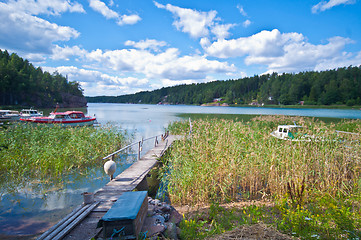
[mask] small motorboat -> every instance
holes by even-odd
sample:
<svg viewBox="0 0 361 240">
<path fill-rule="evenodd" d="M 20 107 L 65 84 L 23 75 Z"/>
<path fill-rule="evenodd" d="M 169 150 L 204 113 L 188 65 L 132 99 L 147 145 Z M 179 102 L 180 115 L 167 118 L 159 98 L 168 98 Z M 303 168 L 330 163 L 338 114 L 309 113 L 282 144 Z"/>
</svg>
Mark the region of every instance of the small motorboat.
<svg viewBox="0 0 361 240">
<path fill-rule="evenodd" d="M 87 126 L 92 125 L 97 122 L 95 117 L 87 116 L 85 116 L 83 112 L 79 111 L 67 111 L 65 112 L 53 112 L 47 117 L 36 117 L 24 118 L 20 118 L 20 121 L 25 122 L 37 124 L 46 124 L 53 125 L 58 124 L 65 127 L 68 126 Z"/>
<path fill-rule="evenodd" d="M 279 125 L 276 131 L 271 132 L 271 136 L 275 137 L 279 139 L 286 140 L 298 141 L 297 137 L 299 137 L 298 129 L 303 127 L 295 124 L 293 125 Z M 304 140 L 303 138 L 302 140 Z"/>
<path fill-rule="evenodd" d="M 0 122 L 7 122 L 18 121 L 20 118 L 20 113 L 18 111 L 10 110 L 0 110 Z"/>
<path fill-rule="evenodd" d="M 43 112 L 30 108 L 31 109 L 22 109 L 20 113 L 22 119 L 23 118 L 37 117 L 41 117 L 43 116 Z"/>
</svg>

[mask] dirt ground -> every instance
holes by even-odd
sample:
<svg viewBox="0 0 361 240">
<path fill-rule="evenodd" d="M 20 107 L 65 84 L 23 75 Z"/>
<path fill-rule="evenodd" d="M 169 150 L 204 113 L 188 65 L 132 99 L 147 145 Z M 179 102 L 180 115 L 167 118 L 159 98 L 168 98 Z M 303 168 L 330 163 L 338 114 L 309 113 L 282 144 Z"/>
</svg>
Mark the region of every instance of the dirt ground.
<svg viewBox="0 0 361 240">
<path fill-rule="evenodd" d="M 259 240 L 263 239 L 270 240 L 290 240 L 299 239 L 294 237 L 284 234 L 280 232 L 272 226 L 261 223 L 256 224 L 248 225 L 243 225 L 232 230 L 212 237 L 210 240 Z M 204 213 L 208 212 L 209 206 L 204 205 L 202 206 L 197 206 L 193 207 L 187 206 L 174 206 L 175 208 L 180 214 L 188 216 L 195 216 L 200 213 Z M 273 206 L 272 202 L 262 201 L 248 201 L 246 202 L 237 202 L 226 204 L 219 205 L 225 208 L 235 208 L 241 209 L 246 206 L 255 205 L 260 205 Z"/>
</svg>

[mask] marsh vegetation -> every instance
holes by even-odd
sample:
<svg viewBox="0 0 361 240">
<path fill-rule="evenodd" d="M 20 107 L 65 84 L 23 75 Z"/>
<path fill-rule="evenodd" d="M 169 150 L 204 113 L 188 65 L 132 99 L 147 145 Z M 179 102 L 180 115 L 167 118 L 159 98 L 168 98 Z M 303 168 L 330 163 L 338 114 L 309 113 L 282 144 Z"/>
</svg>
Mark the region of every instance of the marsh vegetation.
<svg viewBox="0 0 361 240">
<path fill-rule="evenodd" d="M 243 224 L 264 223 L 271 224 L 284 233 L 306 239 L 358 239 L 361 235 L 361 148 L 360 144 L 361 120 L 343 120 L 336 123 L 328 123 L 310 118 L 277 116 L 259 116 L 247 122 L 212 118 L 192 120 L 192 132 L 189 136 L 190 126 L 188 121 L 172 123 L 169 127 L 172 134 L 182 134 L 188 137 L 174 145 L 169 157 L 165 160 L 163 180 L 168 182 L 169 196 L 173 204 L 194 206 L 211 205 L 207 216 L 197 215 L 188 216 L 182 224 L 184 238 L 200 239 L 235 228 Z M 319 141 L 303 142 L 284 141 L 270 136 L 270 132 L 282 124 L 292 124 L 293 120 L 303 127 L 304 134 L 316 136 Z M 245 207 L 227 210 L 219 204 L 234 202 L 253 202 L 267 201 L 272 204 L 249 204 Z M 354 134 L 337 133 L 336 130 L 358 133 Z"/>
<path fill-rule="evenodd" d="M 62 184 L 68 174 L 77 171 L 79 175 L 88 171 L 88 168 L 95 164 L 102 166 L 101 158 L 118 149 L 128 141 L 127 134 L 109 126 L 97 128 L 89 127 L 63 128 L 56 126 L 51 127 L 43 126 L 37 126 L 26 124 L 13 124 L 15 125 L 0 129 L 0 186 L 1 193 L 8 192 L 17 191 L 30 183 L 44 186 L 47 185 L 52 188 L 57 184 Z"/>
</svg>

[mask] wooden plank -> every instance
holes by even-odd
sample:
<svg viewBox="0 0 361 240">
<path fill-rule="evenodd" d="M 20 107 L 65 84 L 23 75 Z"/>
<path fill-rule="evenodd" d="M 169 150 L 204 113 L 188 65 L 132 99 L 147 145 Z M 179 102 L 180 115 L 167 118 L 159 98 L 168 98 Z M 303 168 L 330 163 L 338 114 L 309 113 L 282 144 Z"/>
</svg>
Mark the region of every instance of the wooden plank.
<svg viewBox="0 0 361 240">
<path fill-rule="evenodd" d="M 102 188 L 95 192 L 94 199 L 98 202 L 100 202 L 99 205 L 88 211 L 84 210 L 81 214 L 77 214 L 80 220 L 75 223 L 70 222 L 67 227 L 56 231 L 61 232 L 66 231 L 65 236 L 65 240 L 82 239 L 89 239 L 95 236 L 99 231 L 96 227 L 98 221 L 112 206 L 117 199 L 125 192 L 134 190 L 137 186 L 146 176 L 149 172 L 158 162 L 158 160 L 171 145 L 176 140 L 180 139 L 180 136 L 169 135 L 167 139 L 163 140 L 159 140 L 156 146 L 145 154 L 137 161 L 107 184 Z M 69 220 L 62 222 L 68 222 Z"/>
<path fill-rule="evenodd" d="M 42 240 L 46 237 L 56 229 L 60 226 L 71 217 L 84 206 L 81 205 L 76 208 L 70 213 L 60 221 L 45 232 L 38 238 L 36 239 L 38 240 Z"/>
<path fill-rule="evenodd" d="M 81 221 L 100 203 L 98 202 L 96 202 L 92 204 L 80 215 L 65 228 L 60 232 L 58 234 L 56 237 L 52 238 L 54 240 L 59 240 L 61 239 L 68 233 Z"/>
<path fill-rule="evenodd" d="M 55 230 L 44 239 L 45 240 L 50 240 L 52 239 L 61 231 L 69 224 L 80 215 L 86 210 L 88 209 L 90 205 L 87 205 L 83 207 L 73 215 L 73 216 L 68 219 L 61 225 Z"/>
</svg>

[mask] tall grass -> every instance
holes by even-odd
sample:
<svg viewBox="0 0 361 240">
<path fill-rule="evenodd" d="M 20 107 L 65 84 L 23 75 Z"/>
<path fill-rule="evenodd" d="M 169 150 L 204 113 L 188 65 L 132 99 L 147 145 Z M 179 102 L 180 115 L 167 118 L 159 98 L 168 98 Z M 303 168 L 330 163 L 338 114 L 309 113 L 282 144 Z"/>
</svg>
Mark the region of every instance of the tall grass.
<svg viewBox="0 0 361 240">
<path fill-rule="evenodd" d="M 172 202 L 187 204 L 208 203 L 214 201 L 224 202 L 244 198 L 266 197 L 281 198 L 287 194 L 295 204 L 299 204 L 306 200 L 309 195 L 317 192 L 327 194 L 331 196 L 342 195 L 342 196 L 360 194 L 361 184 L 361 159 L 360 135 L 338 134 L 334 130 L 343 130 L 361 133 L 361 122 L 358 120 L 342 121 L 336 124 L 328 124 L 309 118 L 278 116 L 260 116 L 247 123 L 230 120 L 211 119 L 205 120 L 200 119 L 192 122 L 193 127 L 191 137 L 185 139 L 174 146 L 167 166 L 172 174 L 167 176 L 169 183 L 169 192 Z M 295 142 L 279 140 L 270 136 L 270 132 L 276 129 L 278 124 L 292 124 L 293 120 L 304 127 L 304 132 L 317 137 L 318 141 L 308 142 Z M 173 134 L 187 134 L 189 130 L 189 123 L 185 121 L 171 124 L 169 128 Z"/>
<path fill-rule="evenodd" d="M 95 163 L 101 165 L 101 158 L 118 149 L 126 142 L 126 136 L 117 130 L 109 126 L 100 128 L 84 127 L 68 128 L 36 126 L 25 124 L 17 124 L 0 130 L 0 179 L 2 188 L 10 183 L 19 184 L 25 181 L 31 181 L 54 180 L 76 169 L 81 170 Z"/>
</svg>

